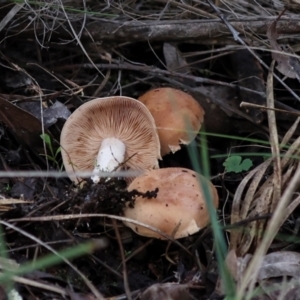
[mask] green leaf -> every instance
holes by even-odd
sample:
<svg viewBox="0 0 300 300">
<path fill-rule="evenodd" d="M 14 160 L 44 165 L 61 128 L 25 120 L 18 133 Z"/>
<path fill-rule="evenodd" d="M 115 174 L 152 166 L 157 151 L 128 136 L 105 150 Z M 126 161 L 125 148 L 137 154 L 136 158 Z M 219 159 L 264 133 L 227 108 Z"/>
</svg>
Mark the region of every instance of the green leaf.
<svg viewBox="0 0 300 300">
<path fill-rule="evenodd" d="M 51 139 L 49 135 L 47 134 L 41 134 L 40 136 L 48 147 L 50 151 L 52 156 L 54 157 L 54 155 L 52 145 Z"/>
<path fill-rule="evenodd" d="M 48 146 L 51 146 L 51 140 L 49 135 L 47 134 L 41 134 L 40 136 L 43 140 Z"/>
<path fill-rule="evenodd" d="M 248 158 L 242 161 L 242 157 L 240 156 L 233 155 L 228 157 L 223 164 L 224 167 L 226 172 L 232 172 L 239 173 L 243 171 L 248 171 L 253 165 L 252 160 Z"/>
<path fill-rule="evenodd" d="M 55 157 L 56 159 L 57 155 L 61 152 L 61 147 L 57 148 L 54 158 Z"/>
</svg>

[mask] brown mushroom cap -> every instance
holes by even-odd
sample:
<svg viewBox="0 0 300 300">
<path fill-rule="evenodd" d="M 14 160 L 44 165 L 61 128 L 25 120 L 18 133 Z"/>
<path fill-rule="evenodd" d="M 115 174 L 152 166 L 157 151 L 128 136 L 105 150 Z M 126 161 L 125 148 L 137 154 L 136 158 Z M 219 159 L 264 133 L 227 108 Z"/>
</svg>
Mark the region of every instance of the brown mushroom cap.
<svg viewBox="0 0 300 300">
<path fill-rule="evenodd" d="M 150 90 L 138 98 L 138 100 L 145 104 L 153 116 L 155 120 L 161 144 L 161 155 L 163 156 L 171 152 L 175 152 L 180 149 L 179 144 L 189 144 L 196 136 L 202 125 L 204 116 L 204 110 L 194 98 L 185 92 L 171 88 L 156 88 L 158 89 Z"/>
<path fill-rule="evenodd" d="M 145 170 L 158 168 L 158 160 L 160 157 L 160 145 L 153 117 L 145 106 L 138 101 L 132 98 L 119 96 L 114 97 L 100 98 L 89 101 L 79 107 L 72 114 L 67 120 L 62 130 L 60 140 L 63 162 L 71 180 L 78 182 L 78 178 L 74 175 L 74 171 L 88 172 L 94 169 L 97 155 L 102 141 L 107 138 L 116 138 L 122 141 L 126 147 L 125 158 L 123 168 L 134 170 Z"/>
<path fill-rule="evenodd" d="M 202 176 L 191 170 L 183 168 L 166 168 L 147 171 L 133 180 L 129 186 L 128 191 L 136 190 L 143 193 L 149 191 L 153 191 L 157 188 L 159 189 L 156 198 L 144 198 L 140 195 L 135 199 L 134 208 L 131 208 L 128 203 L 124 211 L 124 216 L 132 219 L 152 226 L 171 236 L 177 228 L 174 238 L 181 238 L 195 233 L 206 226 L 209 222 L 209 216 L 203 192 L 200 186 L 199 177 L 210 189 L 214 207 L 217 208 L 219 199 L 216 189 L 212 183 Z M 124 222 L 124 224 L 134 230 L 137 234 L 149 237 L 164 239 L 161 235 L 147 228 L 128 222 Z"/>
</svg>

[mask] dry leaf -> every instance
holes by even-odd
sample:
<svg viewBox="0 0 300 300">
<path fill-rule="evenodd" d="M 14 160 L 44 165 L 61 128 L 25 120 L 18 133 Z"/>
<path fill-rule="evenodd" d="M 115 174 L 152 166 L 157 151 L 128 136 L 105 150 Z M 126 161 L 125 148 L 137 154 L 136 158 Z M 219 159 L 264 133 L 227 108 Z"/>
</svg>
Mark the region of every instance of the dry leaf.
<svg viewBox="0 0 300 300">
<path fill-rule="evenodd" d="M 235 251 L 233 249 L 229 251 L 225 260 L 227 266 L 231 274 L 236 281 L 238 280 L 238 268 L 239 262 Z"/>
<path fill-rule="evenodd" d="M 271 25 L 268 29 L 267 32 L 267 36 L 270 42 L 271 46 L 271 48 L 276 51 L 271 53 L 273 54 L 272 55 L 273 59 L 277 61 L 278 66 L 276 67 L 280 73 L 281 72 L 284 75 L 290 78 L 297 78 L 300 82 L 300 63 L 298 59 L 294 57 L 287 55 L 290 53 L 285 52 L 280 46 L 277 42 L 278 35 L 276 30 L 277 18 Z M 282 53 L 277 53 L 280 52 Z"/>
<path fill-rule="evenodd" d="M 166 64 L 168 70 L 171 71 L 177 71 L 175 72 L 187 74 L 191 73 L 187 63 L 186 61 L 181 54 L 181 53 L 177 47 L 169 43 L 164 43 L 163 46 L 163 51 Z"/>
<path fill-rule="evenodd" d="M 243 278 L 243 274 L 252 256 L 251 254 L 248 254 L 243 257 L 237 257 L 236 253 L 234 249 L 233 249 L 228 252 L 228 253 L 225 260 L 227 266 L 230 273 L 237 284 L 238 286 Z M 217 295 L 224 295 L 225 291 L 224 285 L 220 278 L 219 277 L 214 293 Z"/>
<path fill-rule="evenodd" d="M 0 97 L 0 108 L 1 106 L 0 115 L 0 121 L 4 122 L 9 129 L 12 133 L 18 140 L 22 144 L 26 144 L 32 148 L 40 146 L 42 150 L 42 140 L 39 135 L 42 133 L 42 129 L 41 122 L 35 117 L 29 113 L 20 108 L 6 100 L 5 95 L 1 94 Z"/>
<path fill-rule="evenodd" d="M 12 197 L 19 198 L 17 197 L 27 200 L 33 199 L 34 194 L 37 181 L 37 178 L 24 178 L 21 182 L 21 180 L 15 183 L 12 188 L 11 191 L 11 192 Z"/>
<path fill-rule="evenodd" d="M 67 107 L 62 103 L 58 101 L 56 101 L 53 105 L 48 108 L 49 107 L 44 107 L 42 108 L 43 112 L 43 119 L 45 128 L 47 128 L 56 123 L 58 119 L 67 120 L 71 113 Z M 41 120 L 41 110 L 40 103 L 36 101 L 37 102 L 21 102 L 18 106 L 30 113 L 38 119 Z"/>
<path fill-rule="evenodd" d="M 259 296 L 254 298 L 253 300 L 260 300 L 269 299 L 273 300 L 278 299 L 282 300 L 286 299 L 291 300 L 299 300 L 299 292 L 300 292 L 299 288 L 299 284 L 298 280 L 290 280 L 285 278 L 285 279 L 279 281 L 279 280 L 274 279 L 270 280 L 271 279 L 265 280 L 260 282 L 259 285 L 262 290 L 262 291 Z M 268 296 L 268 298 L 265 297 Z"/>
<path fill-rule="evenodd" d="M 280 252 L 274 252 L 266 255 L 264 259 L 258 275 L 258 280 L 261 280 L 274 277 L 289 276 L 297 278 L 300 278 L 300 253 L 289 251 L 282 251 Z"/>
</svg>

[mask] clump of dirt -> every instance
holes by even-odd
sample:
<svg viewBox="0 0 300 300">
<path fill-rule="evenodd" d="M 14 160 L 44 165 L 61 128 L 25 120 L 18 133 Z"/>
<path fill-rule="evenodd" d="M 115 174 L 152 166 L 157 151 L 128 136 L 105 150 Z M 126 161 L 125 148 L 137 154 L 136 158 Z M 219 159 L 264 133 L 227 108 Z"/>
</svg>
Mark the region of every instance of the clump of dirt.
<svg viewBox="0 0 300 300">
<path fill-rule="evenodd" d="M 71 210 L 73 214 L 82 213 L 103 213 L 116 215 L 120 215 L 126 202 L 132 200 L 132 194 L 126 191 L 126 182 L 122 179 L 114 178 L 108 179 L 102 178 L 99 183 L 95 184 L 90 179 L 86 181 L 81 184 L 82 188 L 77 188 L 73 190 L 69 197 L 70 197 L 69 205 L 72 207 Z"/>
<path fill-rule="evenodd" d="M 95 184 L 91 179 L 85 181 L 77 188 L 75 188 L 69 196 L 70 201 L 68 201 L 71 207 L 72 213 L 101 213 L 106 214 L 121 215 L 127 202 L 130 207 L 134 207 L 134 204 L 136 196 L 141 196 L 149 199 L 157 196 L 158 188 L 153 191 L 148 191 L 144 193 L 134 190 L 129 192 L 126 188 L 127 184 L 125 180 L 118 178 L 109 178 L 111 179 L 101 178 L 99 183 Z"/>
<path fill-rule="evenodd" d="M 90 179 L 84 181 L 76 187 L 65 193 L 65 205 L 61 206 L 59 210 L 62 214 L 68 212 L 72 214 L 104 214 L 122 216 L 124 208 L 126 204 L 133 208 L 134 206 L 136 196 L 141 196 L 149 199 L 157 197 L 158 188 L 153 191 L 147 191 L 145 194 L 136 190 L 131 191 L 127 191 L 127 183 L 124 179 L 118 178 L 101 178 L 99 182 L 96 184 Z M 94 218 L 88 218 L 81 218 L 90 224 L 98 221 Z M 67 223 L 71 224 L 78 221 L 71 220 Z"/>
</svg>

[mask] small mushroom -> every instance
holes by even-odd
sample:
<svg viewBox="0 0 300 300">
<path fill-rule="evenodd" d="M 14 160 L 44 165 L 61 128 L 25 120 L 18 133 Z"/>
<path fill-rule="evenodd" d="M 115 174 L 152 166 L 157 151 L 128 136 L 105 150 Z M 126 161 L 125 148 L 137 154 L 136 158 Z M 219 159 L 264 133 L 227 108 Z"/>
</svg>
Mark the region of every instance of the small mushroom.
<svg viewBox="0 0 300 300">
<path fill-rule="evenodd" d="M 171 152 L 173 153 L 180 149 L 180 144 L 189 144 L 196 136 L 202 125 L 204 116 L 204 110 L 194 98 L 185 92 L 172 88 L 158 88 L 147 92 L 138 98 L 138 100 L 145 104 L 153 116 L 157 127 L 161 145 L 161 155 L 163 156 Z"/>
<path fill-rule="evenodd" d="M 216 189 L 212 183 L 202 176 L 191 170 L 183 168 L 166 168 L 147 171 L 133 180 L 128 187 L 128 191 L 136 190 L 139 192 L 144 193 L 158 189 L 156 196 L 149 198 L 141 196 L 137 196 L 133 206 L 127 203 L 123 213 L 125 217 L 150 225 L 171 236 L 174 234 L 175 239 L 181 238 L 195 233 L 209 224 L 209 215 L 204 196 L 199 180 L 201 178 L 202 182 L 209 187 L 214 207 L 217 208 L 219 199 Z M 162 239 L 166 239 L 156 232 L 141 226 L 128 222 L 123 222 L 138 234 L 144 236 Z"/>
<path fill-rule="evenodd" d="M 78 182 L 78 177 L 73 173 L 77 171 L 87 172 L 91 171 L 95 174 L 92 178 L 95 183 L 99 181 L 98 171 L 112 172 L 120 169 L 143 170 L 158 168 L 158 159 L 160 159 L 160 146 L 154 120 L 151 114 L 146 107 L 140 102 L 132 98 L 120 96 L 100 98 L 87 102 L 74 111 L 67 120 L 62 130 L 60 140 L 63 162 L 71 180 Z"/>
</svg>

